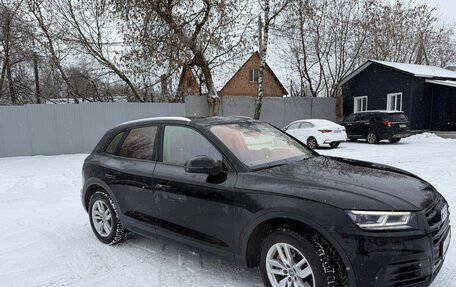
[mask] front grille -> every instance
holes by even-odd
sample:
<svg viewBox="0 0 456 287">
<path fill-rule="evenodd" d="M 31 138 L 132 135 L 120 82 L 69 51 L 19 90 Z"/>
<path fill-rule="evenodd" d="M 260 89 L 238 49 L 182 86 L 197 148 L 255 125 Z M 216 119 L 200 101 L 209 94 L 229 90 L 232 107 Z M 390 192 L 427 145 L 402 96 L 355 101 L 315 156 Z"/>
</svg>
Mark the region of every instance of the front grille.
<svg viewBox="0 0 456 287">
<path fill-rule="evenodd" d="M 426 216 L 432 236 L 434 265 L 433 270 L 437 269 L 442 262 L 442 252 L 441 248 L 442 242 L 446 237 L 449 231 L 449 216 L 445 207 L 447 204 L 442 196 L 437 203 L 430 209 L 426 212 Z"/>
<path fill-rule="evenodd" d="M 412 286 L 416 287 L 421 286 L 426 286 L 429 281 L 431 270 L 431 264 L 428 258 L 420 258 L 422 259 L 417 259 L 400 262 L 393 263 L 386 265 L 385 280 L 383 284 L 380 285 L 383 287 L 397 287 Z"/>
</svg>

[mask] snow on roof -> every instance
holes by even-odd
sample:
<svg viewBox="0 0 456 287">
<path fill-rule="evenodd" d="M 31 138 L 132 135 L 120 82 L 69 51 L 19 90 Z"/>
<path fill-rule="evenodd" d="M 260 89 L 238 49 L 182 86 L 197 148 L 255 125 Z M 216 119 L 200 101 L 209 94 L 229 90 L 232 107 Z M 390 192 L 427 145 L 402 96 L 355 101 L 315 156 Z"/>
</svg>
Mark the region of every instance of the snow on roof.
<svg viewBox="0 0 456 287">
<path fill-rule="evenodd" d="M 380 64 L 386 66 L 412 74 L 417 77 L 436 78 L 452 78 L 456 79 L 456 72 L 444 68 L 433 66 L 422 65 L 414 64 L 409 64 L 392 62 L 373 60 L 369 61 Z"/>
<path fill-rule="evenodd" d="M 430 83 L 440 85 L 452 87 L 456 87 L 456 81 L 444 80 L 426 80 L 427 83 Z"/>
<path fill-rule="evenodd" d="M 340 87 L 346 83 L 364 70 L 368 67 L 373 63 L 411 74 L 416 77 L 428 78 L 433 79 L 433 78 L 440 79 L 456 79 L 456 72 L 442 68 L 434 66 L 401 63 L 384 61 L 374 60 L 369 60 L 346 77 L 340 82 Z"/>
</svg>

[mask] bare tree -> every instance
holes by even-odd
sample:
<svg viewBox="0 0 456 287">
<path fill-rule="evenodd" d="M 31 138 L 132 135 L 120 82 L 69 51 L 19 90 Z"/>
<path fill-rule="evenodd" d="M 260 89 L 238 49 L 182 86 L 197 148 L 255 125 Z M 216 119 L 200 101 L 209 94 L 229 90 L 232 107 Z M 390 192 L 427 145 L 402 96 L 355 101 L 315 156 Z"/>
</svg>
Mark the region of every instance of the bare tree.
<svg viewBox="0 0 456 287">
<path fill-rule="evenodd" d="M 59 57 L 59 55 L 54 43 L 58 40 L 57 35 L 51 33 L 51 29 L 52 21 L 46 18 L 45 14 L 51 18 L 52 12 L 43 10 L 43 0 L 27 0 L 29 9 L 35 20 L 37 25 L 41 32 L 41 37 L 37 37 L 37 42 L 41 44 L 49 53 L 54 66 L 56 67 L 68 89 L 69 94 L 72 99 L 73 97 L 74 103 L 79 103 L 79 98 L 85 99 L 84 95 L 79 94 L 77 90 L 72 86 Z"/>
<path fill-rule="evenodd" d="M 290 48 L 286 56 L 292 59 L 293 68 L 299 75 L 301 90 L 315 97 L 322 94 L 332 97 L 337 96 L 337 89 L 339 81 L 349 73 L 359 64 L 361 52 L 369 36 L 367 26 L 370 20 L 368 16 L 373 5 L 370 1 L 343 0 L 339 1 L 321 0 L 309 0 L 304 3 L 293 3 L 287 13 L 288 23 L 283 25 L 282 34 L 287 40 Z"/>
<path fill-rule="evenodd" d="M 69 0 L 51 0 L 53 10 L 57 12 L 60 17 L 60 26 L 65 28 L 65 37 L 63 40 L 70 46 L 92 57 L 99 63 L 111 71 L 121 79 L 130 89 L 136 101 L 142 102 L 146 99 L 140 96 L 134 84 L 124 72 L 114 63 L 110 54 L 115 54 L 110 50 L 109 39 L 106 35 L 115 28 L 112 26 L 113 14 L 111 13 L 112 8 L 107 0 L 86 0 L 83 4 L 79 1 Z"/>
<path fill-rule="evenodd" d="M 116 1 L 118 11 L 123 17 L 127 23 L 127 39 L 140 43 L 139 48 L 135 53 L 141 54 L 155 63 L 156 67 L 168 71 L 157 76 L 159 78 L 164 74 L 169 74 L 174 69 L 185 66 L 198 68 L 203 76 L 204 85 L 206 89 L 209 114 L 214 115 L 218 114 L 220 100 L 214 84 L 212 70 L 219 60 L 228 57 L 234 52 L 242 49 L 242 36 L 245 29 L 241 27 L 240 32 L 236 33 L 245 13 L 243 6 L 247 5 L 241 0 L 224 1 L 220 0 L 213 1 L 205 0 L 198 1 L 182 0 L 151 0 L 147 1 Z"/>
<path fill-rule="evenodd" d="M 264 20 L 264 24 L 261 25 L 260 48 L 260 66 L 258 72 L 258 93 L 256 98 L 255 107 L 254 118 L 258 120 L 260 117 L 262 104 L 262 100 L 264 95 L 264 73 L 266 65 L 266 61 L 268 49 L 269 39 L 269 31 L 276 18 L 282 13 L 289 3 L 289 0 L 283 1 L 278 1 L 271 3 L 271 0 L 262 0 L 262 7 Z"/>
</svg>

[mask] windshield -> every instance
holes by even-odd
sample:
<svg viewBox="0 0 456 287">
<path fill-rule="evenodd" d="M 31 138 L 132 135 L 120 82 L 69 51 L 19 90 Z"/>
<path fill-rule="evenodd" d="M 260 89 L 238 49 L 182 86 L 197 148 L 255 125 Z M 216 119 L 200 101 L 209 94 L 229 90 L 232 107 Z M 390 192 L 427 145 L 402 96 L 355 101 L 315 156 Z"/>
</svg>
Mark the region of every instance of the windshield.
<svg viewBox="0 0 456 287">
<path fill-rule="evenodd" d="M 259 122 L 246 122 L 233 124 L 219 125 L 211 127 L 210 131 L 222 141 L 234 154 L 241 161 L 250 168 L 255 169 L 266 168 L 297 161 L 312 157 L 314 153 L 309 149 L 282 132 L 267 124 Z"/>
</svg>

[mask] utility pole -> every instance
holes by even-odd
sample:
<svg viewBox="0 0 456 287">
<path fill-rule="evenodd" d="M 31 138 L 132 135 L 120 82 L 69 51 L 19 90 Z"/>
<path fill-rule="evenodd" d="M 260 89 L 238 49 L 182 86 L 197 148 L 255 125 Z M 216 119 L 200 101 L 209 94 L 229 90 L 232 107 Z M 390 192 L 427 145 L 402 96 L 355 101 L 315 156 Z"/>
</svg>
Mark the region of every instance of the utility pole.
<svg viewBox="0 0 456 287">
<path fill-rule="evenodd" d="M 35 90 L 36 102 L 37 104 L 41 104 L 41 98 L 39 81 L 39 77 L 38 62 L 38 56 L 36 52 L 33 52 L 33 63 L 34 67 L 35 85 Z"/>
<path fill-rule="evenodd" d="M 259 45 L 258 43 L 259 51 L 260 52 L 262 51 L 263 41 L 263 25 L 262 18 L 263 17 L 259 16 L 258 23 L 258 30 L 259 28 L 258 34 L 259 32 L 258 37 Z"/>
</svg>

